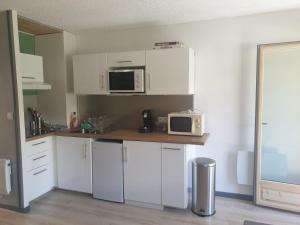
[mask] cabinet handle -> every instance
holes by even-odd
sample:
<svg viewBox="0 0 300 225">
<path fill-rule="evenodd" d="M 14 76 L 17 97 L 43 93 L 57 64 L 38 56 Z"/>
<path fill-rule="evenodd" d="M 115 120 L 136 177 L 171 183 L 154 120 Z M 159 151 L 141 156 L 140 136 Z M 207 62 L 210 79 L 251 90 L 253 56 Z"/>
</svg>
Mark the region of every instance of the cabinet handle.
<svg viewBox="0 0 300 225">
<path fill-rule="evenodd" d="M 37 175 L 47 171 L 47 169 L 43 169 L 43 170 L 37 172 L 32 175 Z"/>
<path fill-rule="evenodd" d="M 179 148 L 175 148 L 165 147 L 162 149 L 167 150 L 182 150 Z"/>
<path fill-rule="evenodd" d="M 86 159 L 87 157 L 87 149 L 86 142 L 83 146 L 83 158 Z"/>
<path fill-rule="evenodd" d="M 117 61 L 117 63 L 131 63 L 133 61 L 131 60 L 119 60 L 121 61 Z"/>
<path fill-rule="evenodd" d="M 22 76 L 22 78 L 27 79 L 35 79 L 35 77 L 26 76 Z"/>
<path fill-rule="evenodd" d="M 102 86 L 101 87 L 103 91 L 104 88 L 104 75 L 101 75 L 102 79 Z"/>
<path fill-rule="evenodd" d="M 127 147 L 125 146 L 123 146 L 123 161 L 126 162 L 127 162 L 128 159 L 127 154 Z"/>
<path fill-rule="evenodd" d="M 149 72 L 148 74 L 148 88 L 150 91 L 151 87 L 151 77 Z"/>
<path fill-rule="evenodd" d="M 47 156 L 45 155 L 38 157 L 33 159 L 33 161 L 35 161 L 43 158 Z"/>
<path fill-rule="evenodd" d="M 34 146 L 40 145 L 46 143 L 46 141 L 41 141 L 43 142 L 36 143 L 31 145 Z"/>
</svg>

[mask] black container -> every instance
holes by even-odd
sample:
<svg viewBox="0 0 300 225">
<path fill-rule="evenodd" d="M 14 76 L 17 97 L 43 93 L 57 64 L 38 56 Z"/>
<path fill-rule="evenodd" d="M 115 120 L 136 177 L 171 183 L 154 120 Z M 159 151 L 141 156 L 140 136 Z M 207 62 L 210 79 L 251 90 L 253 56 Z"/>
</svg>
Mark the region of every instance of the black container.
<svg viewBox="0 0 300 225">
<path fill-rule="evenodd" d="M 142 133 L 149 133 L 153 131 L 153 121 L 152 114 L 151 110 L 147 109 L 145 111 L 144 109 L 142 113 L 143 123 L 143 127 L 139 128 L 139 132 Z"/>
</svg>

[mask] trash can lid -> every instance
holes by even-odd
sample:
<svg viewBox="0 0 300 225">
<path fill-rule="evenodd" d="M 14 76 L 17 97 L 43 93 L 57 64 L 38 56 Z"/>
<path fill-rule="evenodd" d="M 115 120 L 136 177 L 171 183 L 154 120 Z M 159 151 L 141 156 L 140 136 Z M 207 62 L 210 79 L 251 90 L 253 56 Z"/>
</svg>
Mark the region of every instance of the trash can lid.
<svg viewBox="0 0 300 225">
<path fill-rule="evenodd" d="M 196 165 L 196 166 L 200 165 L 198 166 L 209 167 L 214 166 L 216 165 L 216 161 L 212 159 L 208 158 L 200 157 L 202 158 L 196 158 L 195 157 L 194 162 Z"/>
</svg>

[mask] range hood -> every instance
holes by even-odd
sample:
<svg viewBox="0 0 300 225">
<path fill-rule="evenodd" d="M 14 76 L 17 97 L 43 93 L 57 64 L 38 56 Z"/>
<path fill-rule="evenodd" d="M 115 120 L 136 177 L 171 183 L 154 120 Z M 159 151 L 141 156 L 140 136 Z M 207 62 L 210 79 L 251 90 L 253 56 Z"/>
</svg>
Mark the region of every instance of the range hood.
<svg viewBox="0 0 300 225">
<path fill-rule="evenodd" d="M 22 86 L 23 88 L 21 89 L 26 90 L 51 90 L 51 85 L 46 83 L 34 82 L 22 82 Z"/>
</svg>

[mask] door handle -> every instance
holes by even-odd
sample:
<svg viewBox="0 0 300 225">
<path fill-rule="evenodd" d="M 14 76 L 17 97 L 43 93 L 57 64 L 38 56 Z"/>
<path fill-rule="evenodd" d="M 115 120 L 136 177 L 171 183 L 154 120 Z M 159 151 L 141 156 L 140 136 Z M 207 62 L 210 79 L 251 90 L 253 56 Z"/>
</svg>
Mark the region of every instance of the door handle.
<svg viewBox="0 0 300 225">
<path fill-rule="evenodd" d="M 87 158 L 87 154 L 86 143 L 83 144 L 83 149 L 81 150 L 83 150 L 82 154 L 83 154 L 82 158 L 85 159 Z"/>
<path fill-rule="evenodd" d="M 264 122 L 262 122 L 262 125 L 268 125 L 268 123 Z"/>
<path fill-rule="evenodd" d="M 41 159 L 47 156 L 48 155 L 42 155 L 42 156 L 32 159 L 34 161 Z"/>
<path fill-rule="evenodd" d="M 22 76 L 23 79 L 35 79 L 35 77 L 26 76 Z"/>
<path fill-rule="evenodd" d="M 102 86 L 101 87 L 103 91 L 104 88 L 104 75 L 103 74 L 101 75 L 102 79 Z"/>
<path fill-rule="evenodd" d="M 46 143 L 46 141 L 41 141 L 43 142 L 39 142 L 37 143 L 31 145 L 34 146 L 40 145 Z"/>
<path fill-rule="evenodd" d="M 47 171 L 47 169 L 43 169 L 43 170 L 37 172 L 32 175 L 37 175 L 43 173 Z"/>
<path fill-rule="evenodd" d="M 148 74 L 148 88 L 150 91 L 151 87 L 151 77 L 149 72 Z"/>
<path fill-rule="evenodd" d="M 119 60 L 121 61 L 117 61 L 117 63 L 132 63 L 132 60 Z"/>
<path fill-rule="evenodd" d="M 127 162 L 128 158 L 127 157 L 127 147 L 125 146 L 123 146 L 123 161 L 126 162 Z"/>
<path fill-rule="evenodd" d="M 165 150 L 177 150 L 177 151 L 182 149 L 179 148 L 175 148 L 167 147 L 162 148 Z"/>
</svg>

